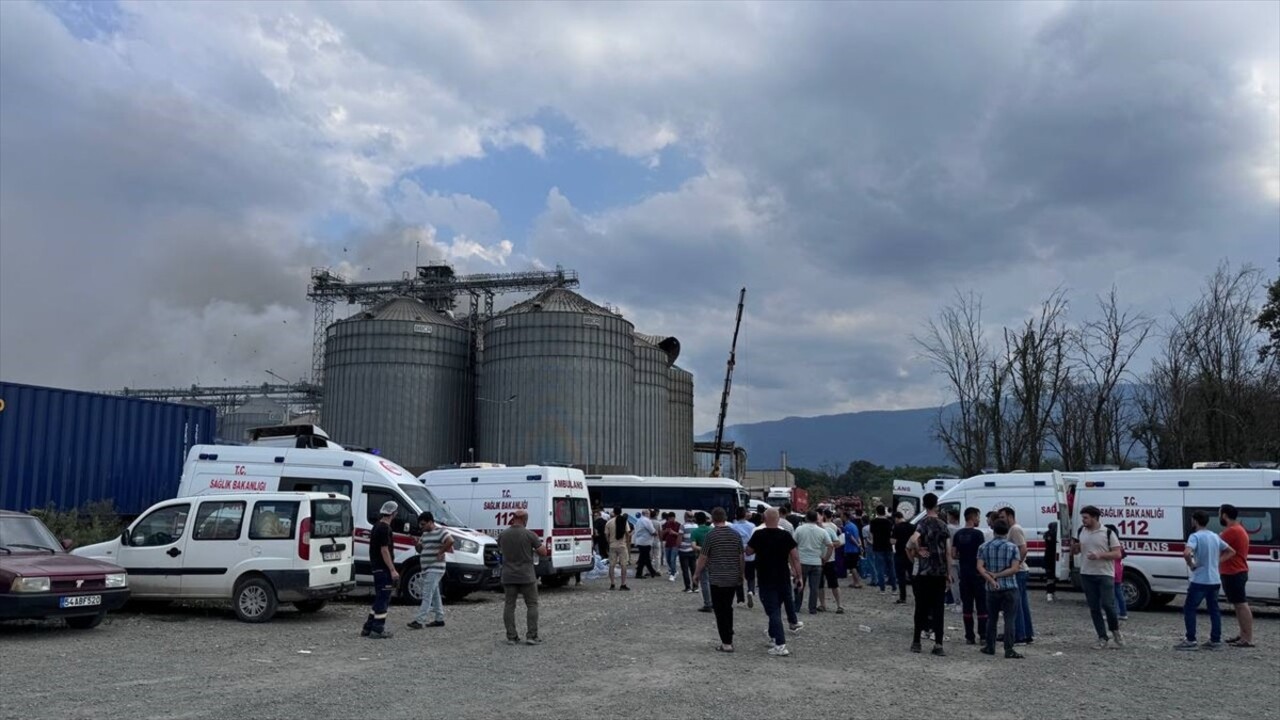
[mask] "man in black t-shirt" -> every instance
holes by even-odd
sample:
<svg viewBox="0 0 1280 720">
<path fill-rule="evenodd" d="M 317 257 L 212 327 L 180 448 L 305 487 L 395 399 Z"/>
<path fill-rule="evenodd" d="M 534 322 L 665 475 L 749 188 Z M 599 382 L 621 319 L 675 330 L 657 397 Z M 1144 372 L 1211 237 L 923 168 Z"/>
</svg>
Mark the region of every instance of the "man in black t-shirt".
<svg viewBox="0 0 1280 720">
<path fill-rule="evenodd" d="M 899 511 L 894 513 L 893 518 L 892 538 L 894 543 L 893 560 L 898 580 L 899 597 L 894 604 L 905 604 L 907 589 L 912 583 L 912 564 L 907 555 L 906 548 L 909 541 L 916 530 L 915 525 L 905 520 L 903 514 Z"/>
<path fill-rule="evenodd" d="M 966 641 L 969 645 L 976 644 L 976 637 L 986 638 L 986 625 L 987 619 L 985 582 L 978 571 L 977 562 L 978 550 L 985 541 L 985 535 L 978 527 L 981 516 L 980 509 L 971 506 L 964 511 L 965 527 L 958 529 L 952 539 L 952 556 L 958 563 L 959 595 L 961 599 Z M 977 627 L 975 637 L 974 615 L 976 607 Z"/>
<path fill-rule="evenodd" d="M 875 583 L 879 588 L 880 592 L 884 592 L 886 583 L 896 592 L 899 584 L 894 561 L 892 543 L 893 522 L 887 517 L 885 505 L 881 504 L 876 507 L 876 517 L 870 522 L 869 527 L 871 538 L 871 554 Z"/>
<path fill-rule="evenodd" d="M 755 555 L 757 588 L 760 600 L 770 621 L 768 633 L 774 645 L 769 651 L 770 656 L 789 656 L 780 612 L 785 609 L 791 632 L 797 632 L 805 626 L 798 618 L 795 608 L 792 580 L 801 578 L 801 569 L 795 538 L 778 525 L 779 513 L 776 508 L 769 508 L 764 515 L 764 526 L 756 529 L 748 543 L 746 553 Z"/>
<path fill-rule="evenodd" d="M 385 626 L 392 590 L 399 579 L 399 575 L 394 566 L 394 547 L 391 520 L 398 510 L 398 504 L 393 501 L 387 501 L 381 506 L 379 520 L 371 530 L 369 554 L 375 592 L 373 598 L 371 610 L 360 635 L 373 639 L 389 639 L 393 634 L 386 630 Z"/>
</svg>

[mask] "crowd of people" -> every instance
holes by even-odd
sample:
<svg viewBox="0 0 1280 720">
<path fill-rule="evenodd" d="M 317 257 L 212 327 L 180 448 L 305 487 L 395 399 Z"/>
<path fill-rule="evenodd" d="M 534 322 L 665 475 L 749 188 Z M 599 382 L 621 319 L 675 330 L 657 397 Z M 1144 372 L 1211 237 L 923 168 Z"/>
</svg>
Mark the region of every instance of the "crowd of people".
<svg viewBox="0 0 1280 720">
<path fill-rule="evenodd" d="M 910 652 L 923 653 L 922 642 L 932 640 L 931 654 L 945 657 L 946 609 L 962 613 L 965 643 L 993 656 L 1001 643 L 1005 659 L 1023 659 L 1016 646 L 1036 642 L 1028 591 L 1028 541 L 1012 507 L 983 514 L 977 507 L 940 516 L 936 494 L 923 497 L 924 514 L 916 524 L 878 504 L 871 519 L 858 510 L 837 512 L 825 507 L 799 515 L 786 504 L 780 509 L 761 506 L 755 514 L 738 507 L 732 520 L 724 508 L 685 513 L 682 522 L 675 512 L 643 511 L 633 518 L 618 508 L 597 511 L 593 539 L 598 556 L 607 559 L 610 590 L 626 591 L 632 546 L 639 552 L 632 577 L 682 580 L 684 593 L 701 594 L 701 612 L 714 613 L 721 652 L 735 652 L 734 607 L 761 605 L 766 615 L 770 657 L 788 657 L 787 636 L 802 631 L 801 607 L 812 615 L 827 612 L 829 594 L 836 614 L 844 614 L 840 577 L 849 578 L 849 589 L 875 588 L 897 594 L 894 604 L 905 604 L 910 586 L 915 606 Z M 1220 649 L 1224 644 L 1253 648 L 1252 617 L 1245 595 L 1249 538 L 1233 505 L 1222 505 L 1219 512 L 1222 535 L 1208 530 L 1209 514 L 1197 510 L 1184 555 L 1191 576 L 1184 607 L 1185 637 L 1175 650 Z M 1121 584 L 1124 550 L 1116 527 L 1104 524 L 1098 507 L 1081 508 L 1082 525 L 1074 537 L 1061 538 L 1054 522 L 1046 534 L 1046 602 L 1056 599 L 1053 561 L 1058 543 L 1069 543 L 1097 640 L 1093 648 L 1124 647 L 1121 622 L 1128 618 Z M 497 540 L 503 557 L 504 623 L 508 643 L 539 644 L 536 557 L 550 555 L 542 539 L 526 528 L 528 513 L 520 510 Z M 420 517 L 421 606 L 409 629 L 445 626 L 439 588 L 452 538 L 427 512 Z M 390 519 L 396 512 L 395 502 L 387 502 L 369 539 L 375 591 L 371 610 L 361 635 L 376 639 L 392 637 L 385 625 L 391 590 L 400 579 L 391 559 Z M 1220 589 L 1234 608 L 1240 633 L 1224 642 L 1218 597 Z M 1197 643 L 1197 611 L 1202 602 L 1207 605 L 1211 628 L 1208 642 Z M 515 607 L 522 598 L 526 607 L 526 634 L 522 641 L 515 624 Z"/>
</svg>

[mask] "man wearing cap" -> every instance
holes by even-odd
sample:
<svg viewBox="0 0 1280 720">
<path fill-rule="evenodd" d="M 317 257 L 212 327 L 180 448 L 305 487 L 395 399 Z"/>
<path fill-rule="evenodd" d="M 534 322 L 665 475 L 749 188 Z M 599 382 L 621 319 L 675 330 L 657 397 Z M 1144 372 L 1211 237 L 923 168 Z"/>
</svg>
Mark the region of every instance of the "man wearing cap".
<svg viewBox="0 0 1280 720">
<path fill-rule="evenodd" d="M 386 501 L 381 507 L 379 521 L 374 526 L 370 534 L 370 560 L 375 591 L 370 613 L 361 632 L 362 636 L 372 639 L 389 639 L 393 634 L 384 628 L 393 588 L 399 580 L 399 575 L 395 568 L 392 555 L 393 539 L 391 520 L 398 510 L 398 504 L 393 501 Z"/>
</svg>

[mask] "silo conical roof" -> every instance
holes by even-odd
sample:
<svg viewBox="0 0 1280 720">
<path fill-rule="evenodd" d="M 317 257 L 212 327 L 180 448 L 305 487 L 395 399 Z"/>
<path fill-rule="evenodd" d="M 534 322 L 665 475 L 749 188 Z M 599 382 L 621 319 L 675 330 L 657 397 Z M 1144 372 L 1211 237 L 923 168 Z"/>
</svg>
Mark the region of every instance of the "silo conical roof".
<svg viewBox="0 0 1280 720">
<path fill-rule="evenodd" d="M 679 340 L 675 337 L 662 335 L 651 335 L 636 332 L 635 336 L 637 340 L 654 346 L 660 349 L 666 354 L 668 359 L 667 363 L 669 367 L 676 362 L 680 354 L 681 348 Z"/>
<path fill-rule="evenodd" d="M 348 320 L 381 320 L 404 321 L 445 325 L 457 327 L 458 323 L 453 319 L 442 313 L 437 311 L 419 300 L 408 297 L 393 297 L 366 311 L 347 319 Z"/>
<path fill-rule="evenodd" d="M 503 312 L 502 315 L 538 312 L 571 312 L 620 318 L 620 314 L 613 312 L 606 308 L 590 301 L 578 294 L 570 290 L 562 288 L 551 288 L 540 293 L 534 297 L 512 306 Z"/>
</svg>

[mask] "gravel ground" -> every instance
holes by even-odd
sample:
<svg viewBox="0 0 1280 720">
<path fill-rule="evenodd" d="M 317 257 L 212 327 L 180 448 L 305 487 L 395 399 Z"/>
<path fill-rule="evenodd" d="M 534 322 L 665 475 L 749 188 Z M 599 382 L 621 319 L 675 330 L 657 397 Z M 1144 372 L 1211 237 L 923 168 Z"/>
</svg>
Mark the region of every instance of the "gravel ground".
<svg viewBox="0 0 1280 720">
<path fill-rule="evenodd" d="M 807 627 L 789 642 L 791 658 L 767 658 L 762 610 L 737 612 L 738 653 L 716 654 L 714 617 L 697 612 L 699 597 L 680 593 L 681 584 L 659 580 L 632 581 L 633 593 L 610 592 L 601 580 L 541 593 L 542 647 L 505 645 L 499 595 L 484 593 L 447 607 L 447 627 L 409 632 L 410 607 L 393 607 L 390 620 L 398 635 L 389 641 L 369 641 L 356 636 L 367 609 L 356 600 L 333 604 L 311 617 L 286 610 L 265 626 L 238 623 L 226 609 L 183 605 L 149 613 L 126 609 L 92 632 L 73 631 L 57 623 L 0 623 L 0 718 L 233 718 L 494 717 L 593 718 L 667 714 L 686 720 L 716 717 L 793 718 L 804 714 L 803 704 L 819 698 L 834 710 L 855 703 L 890 718 L 918 715 L 921 696 L 947 703 L 947 717 L 1232 718 L 1268 717 L 1280 704 L 1280 613 L 1259 612 L 1256 649 L 1176 654 L 1170 648 L 1182 629 L 1177 608 L 1135 614 L 1125 625 L 1128 648 L 1099 652 L 1088 648 L 1093 634 L 1082 595 L 1062 592 L 1051 606 L 1034 590 L 1033 609 L 1038 638 L 1021 662 L 987 657 L 963 645 L 959 614 L 947 614 L 954 637 L 946 658 L 909 654 L 910 606 L 894 606 L 890 592 L 845 589 L 847 614 L 802 615 Z M 1224 618 L 1225 634 L 1234 634 L 1234 618 Z"/>
</svg>

